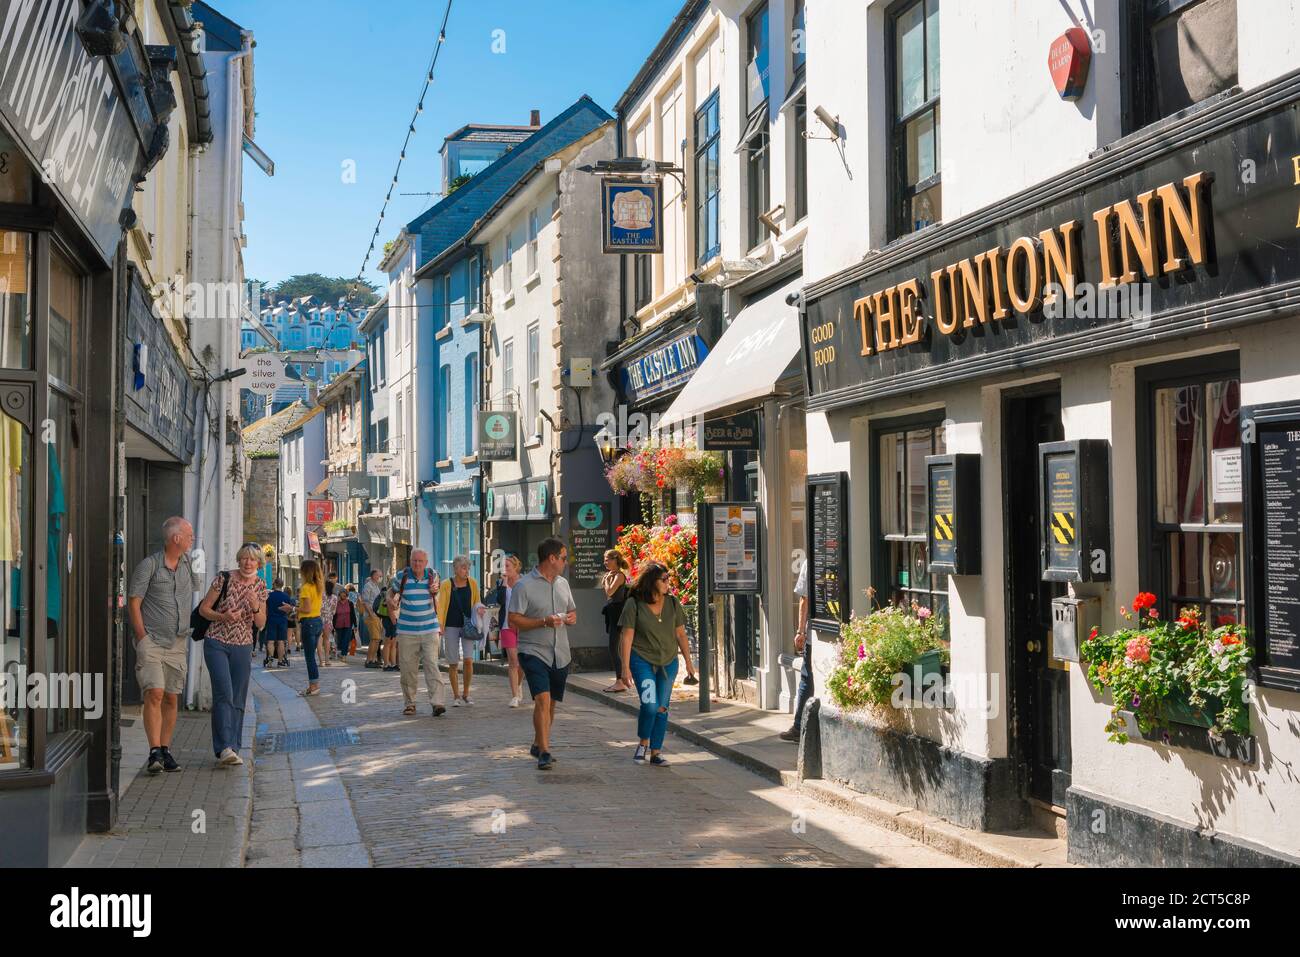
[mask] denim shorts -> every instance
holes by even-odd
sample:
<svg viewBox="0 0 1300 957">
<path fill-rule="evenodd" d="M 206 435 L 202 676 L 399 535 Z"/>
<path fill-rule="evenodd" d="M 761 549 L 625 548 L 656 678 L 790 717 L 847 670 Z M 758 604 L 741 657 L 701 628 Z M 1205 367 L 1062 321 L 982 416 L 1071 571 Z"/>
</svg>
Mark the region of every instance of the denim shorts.
<svg viewBox="0 0 1300 957">
<path fill-rule="evenodd" d="M 522 652 L 518 656 L 520 665 L 528 685 L 531 696 L 535 699 L 539 694 L 549 693 L 556 702 L 563 701 L 569 666 L 557 669 L 547 664 L 539 657 Z"/>
</svg>

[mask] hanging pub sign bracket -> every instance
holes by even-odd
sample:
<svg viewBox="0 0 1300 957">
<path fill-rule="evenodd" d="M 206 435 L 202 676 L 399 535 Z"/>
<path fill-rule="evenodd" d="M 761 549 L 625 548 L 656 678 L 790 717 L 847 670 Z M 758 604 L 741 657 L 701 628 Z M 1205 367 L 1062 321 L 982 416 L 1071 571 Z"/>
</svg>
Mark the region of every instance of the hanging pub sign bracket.
<svg viewBox="0 0 1300 957">
<path fill-rule="evenodd" d="M 1300 692 L 1300 491 L 1300 401 L 1243 407 L 1240 416 L 1242 440 L 1242 488 L 1244 495 L 1244 541 L 1247 625 L 1256 649 L 1259 685 Z"/>
<path fill-rule="evenodd" d="M 1111 577 L 1109 470 L 1109 442 L 1101 438 L 1039 444 L 1040 569 L 1042 581 L 1079 583 L 1109 581 Z M 1007 521 L 1014 521 L 1016 516 L 1007 516 Z"/>
<path fill-rule="evenodd" d="M 929 574 L 981 575 L 981 537 L 980 454 L 947 454 L 926 456 L 928 536 Z"/>
</svg>

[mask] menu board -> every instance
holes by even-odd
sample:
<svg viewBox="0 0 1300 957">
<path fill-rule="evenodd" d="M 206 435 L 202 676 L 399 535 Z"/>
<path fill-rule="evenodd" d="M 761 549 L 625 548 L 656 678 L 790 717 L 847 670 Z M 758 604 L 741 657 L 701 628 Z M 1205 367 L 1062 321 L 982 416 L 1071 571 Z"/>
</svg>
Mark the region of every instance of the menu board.
<svg viewBox="0 0 1300 957">
<path fill-rule="evenodd" d="M 1265 659 L 1270 667 L 1300 670 L 1300 423 L 1288 423 L 1289 428 L 1260 428 L 1258 434 L 1260 479 L 1262 495 L 1264 560 L 1257 565 L 1263 577 L 1263 618 Z"/>
<path fill-rule="evenodd" d="M 757 593 L 761 591 L 761 578 L 759 540 L 760 508 L 756 503 L 716 503 L 710 505 L 711 590 L 715 593 Z"/>
<path fill-rule="evenodd" d="M 808 548 L 810 601 L 810 625 L 819 632 L 838 634 L 842 623 L 846 621 L 851 610 L 849 595 L 847 474 L 842 472 L 809 476 L 807 498 L 811 511 Z"/>
<path fill-rule="evenodd" d="M 568 580 L 572 586 L 582 588 L 599 587 L 604 573 L 604 553 L 612 547 L 611 502 L 572 502 L 569 506 L 569 555 Z"/>
<path fill-rule="evenodd" d="M 1079 502 L 1078 457 L 1073 451 L 1049 454 L 1045 457 L 1044 478 L 1044 494 L 1045 508 L 1044 523 L 1047 552 L 1047 569 L 1056 572 L 1077 572 L 1079 568 L 1078 528 Z"/>
</svg>

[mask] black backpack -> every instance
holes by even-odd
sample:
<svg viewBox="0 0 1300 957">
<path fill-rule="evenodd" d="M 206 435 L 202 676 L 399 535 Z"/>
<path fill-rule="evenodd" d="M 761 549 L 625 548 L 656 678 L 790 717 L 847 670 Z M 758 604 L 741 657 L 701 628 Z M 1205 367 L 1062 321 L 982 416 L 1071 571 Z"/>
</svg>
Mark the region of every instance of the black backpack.
<svg viewBox="0 0 1300 957">
<path fill-rule="evenodd" d="M 205 639 L 208 629 L 212 622 L 200 614 L 199 608 L 202 603 L 202 599 L 193 610 L 191 616 L 192 640 L 201 641 Z M 217 610 L 226 595 L 231 573 L 227 571 L 221 571 L 222 584 L 219 596 L 213 605 L 213 611 Z"/>
</svg>

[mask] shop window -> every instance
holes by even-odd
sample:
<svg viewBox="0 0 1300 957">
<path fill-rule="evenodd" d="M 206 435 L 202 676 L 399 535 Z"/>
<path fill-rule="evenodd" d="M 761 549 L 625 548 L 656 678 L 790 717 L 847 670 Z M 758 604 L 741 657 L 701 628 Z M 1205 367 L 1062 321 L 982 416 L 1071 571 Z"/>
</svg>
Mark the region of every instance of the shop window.
<svg viewBox="0 0 1300 957">
<path fill-rule="evenodd" d="M 29 234 L 0 230 L 0 368 L 13 369 L 29 369 L 31 365 L 31 334 L 30 291 L 32 283 L 32 241 Z"/>
<path fill-rule="evenodd" d="M 695 144 L 696 238 L 697 264 L 703 265 L 720 253 L 719 215 L 720 201 L 719 153 L 720 148 L 719 91 L 715 89 L 695 114 Z"/>
<path fill-rule="evenodd" d="M 890 153 L 891 167 L 891 210 L 890 239 L 899 238 L 941 220 L 940 139 L 939 0 L 911 0 L 895 10 L 889 18 L 888 48 L 893 65 L 892 121 Z"/>
<path fill-rule="evenodd" d="M 1197 606 L 1211 626 L 1245 621 L 1242 546 L 1243 512 L 1241 487 L 1240 384 L 1235 367 L 1199 368 L 1194 365 L 1171 368 L 1172 375 L 1146 379 L 1146 425 L 1140 445 L 1145 457 L 1147 503 L 1142 512 L 1150 517 L 1145 534 L 1145 566 L 1141 571 L 1142 588 L 1157 594 L 1168 617 L 1184 607 Z"/>
<path fill-rule="evenodd" d="M 877 603 L 919 604 L 948 619 L 948 576 L 928 574 L 925 456 L 945 453 L 943 426 L 931 421 L 906 427 L 876 432 L 874 446 L 877 452 L 876 553 L 874 577 Z"/>
<path fill-rule="evenodd" d="M 1237 0 L 1137 0 L 1127 5 L 1129 41 L 1126 52 L 1131 66 L 1123 72 L 1126 84 L 1124 132 L 1131 132 L 1235 86 L 1238 80 Z"/>
</svg>

